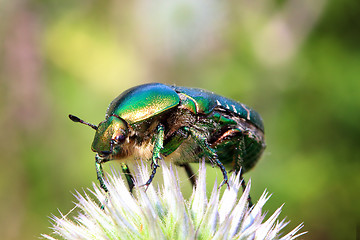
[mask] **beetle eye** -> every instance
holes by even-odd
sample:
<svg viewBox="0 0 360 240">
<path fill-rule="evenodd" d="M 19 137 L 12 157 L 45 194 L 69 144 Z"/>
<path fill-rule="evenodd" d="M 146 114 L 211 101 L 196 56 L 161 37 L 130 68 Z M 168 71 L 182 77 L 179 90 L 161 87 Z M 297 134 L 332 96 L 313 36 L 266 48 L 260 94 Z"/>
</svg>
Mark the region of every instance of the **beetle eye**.
<svg viewBox="0 0 360 240">
<path fill-rule="evenodd" d="M 120 143 L 124 141 L 125 140 L 125 136 L 121 134 L 119 135 L 117 135 L 113 140 L 112 138 L 113 143 L 119 144 Z"/>
<path fill-rule="evenodd" d="M 102 157 L 106 157 L 111 154 L 111 151 L 102 151 L 98 153 L 100 154 L 99 155 Z"/>
</svg>

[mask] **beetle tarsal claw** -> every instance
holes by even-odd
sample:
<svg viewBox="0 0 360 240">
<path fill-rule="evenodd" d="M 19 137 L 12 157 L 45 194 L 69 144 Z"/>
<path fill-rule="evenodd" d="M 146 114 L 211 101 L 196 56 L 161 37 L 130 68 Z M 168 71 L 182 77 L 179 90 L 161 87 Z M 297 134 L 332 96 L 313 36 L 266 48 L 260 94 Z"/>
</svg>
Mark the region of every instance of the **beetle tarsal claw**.
<svg viewBox="0 0 360 240">
<path fill-rule="evenodd" d="M 145 184 L 144 184 L 139 187 L 145 187 L 145 192 L 148 188 L 148 187 L 151 183 L 156 173 L 156 169 L 159 167 L 160 167 L 157 163 L 153 162 L 151 164 L 152 169 L 153 169 L 151 174 L 148 180 Z"/>
<path fill-rule="evenodd" d="M 151 162 L 151 167 L 153 170 L 154 166 L 156 168 L 160 167 L 160 165 L 154 162 Z"/>
<path fill-rule="evenodd" d="M 227 188 L 230 189 L 230 186 L 227 179 L 226 180 L 224 179 L 219 186 L 218 189 L 222 189 L 220 188 L 225 184 L 227 184 Z"/>
</svg>

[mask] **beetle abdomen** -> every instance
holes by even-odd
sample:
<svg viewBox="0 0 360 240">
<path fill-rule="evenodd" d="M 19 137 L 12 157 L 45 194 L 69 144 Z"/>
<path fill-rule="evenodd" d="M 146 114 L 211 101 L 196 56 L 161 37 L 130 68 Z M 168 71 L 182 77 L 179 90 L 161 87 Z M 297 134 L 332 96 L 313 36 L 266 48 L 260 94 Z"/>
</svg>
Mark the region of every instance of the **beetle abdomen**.
<svg viewBox="0 0 360 240">
<path fill-rule="evenodd" d="M 216 108 L 221 108 L 225 109 L 242 118 L 250 122 L 260 129 L 264 133 L 264 128 L 261 116 L 255 111 L 251 108 L 243 104 L 208 91 L 202 89 L 171 86 L 175 91 L 180 93 L 184 93 L 190 96 L 195 100 L 198 107 L 198 113 L 203 114 L 208 114 Z"/>
</svg>

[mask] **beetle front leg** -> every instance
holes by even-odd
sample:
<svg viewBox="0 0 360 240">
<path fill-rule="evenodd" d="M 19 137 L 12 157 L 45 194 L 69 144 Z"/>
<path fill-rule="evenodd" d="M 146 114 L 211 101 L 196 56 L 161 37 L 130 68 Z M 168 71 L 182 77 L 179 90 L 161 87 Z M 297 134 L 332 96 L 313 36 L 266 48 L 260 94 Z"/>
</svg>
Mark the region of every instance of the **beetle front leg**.
<svg viewBox="0 0 360 240">
<path fill-rule="evenodd" d="M 132 193 L 134 186 L 134 179 L 127 164 L 123 163 L 121 163 L 121 167 L 122 171 L 124 174 L 128 184 L 130 193 Z"/>
<path fill-rule="evenodd" d="M 163 147 L 164 135 L 165 127 L 161 124 L 160 123 L 157 127 L 156 134 L 154 140 L 154 147 L 152 157 L 152 161 L 151 165 L 152 169 L 152 172 L 148 181 L 144 184 L 146 187 L 147 188 L 151 183 L 156 173 L 156 169 L 159 167 L 158 162 L 161 158 L 160 152 Z"/>
<path fill-rule="evenodd" d="M 108 192 L 108 190 L 104 182 L 104 174 L 103 169 L 101 164 L 103 163 L 103 159 L 96 154 L 95 159 L 95 164 L 97 175 L 97 179 L 99 180 L 100 186 L 105 192 Z"/>
<path fill-rule="evenodd" d="M 212 164 L 216 164 L 221 170 L 224 178 L 219 187 L 220 188 L 225 184 L 227 184 L 228 188 L 230 188 L 228 181 L 228 178 L 226 170 L 224 166 L 218 158 L 217 154 L 216 153 L 209 145 L 205 137 L 198 133 L 198 132 L 191 128 L 186 127 L 185 130 L 187 130 L 193 138 L 205 153 L 210 159 L 210 161 Z"/>
</svg>

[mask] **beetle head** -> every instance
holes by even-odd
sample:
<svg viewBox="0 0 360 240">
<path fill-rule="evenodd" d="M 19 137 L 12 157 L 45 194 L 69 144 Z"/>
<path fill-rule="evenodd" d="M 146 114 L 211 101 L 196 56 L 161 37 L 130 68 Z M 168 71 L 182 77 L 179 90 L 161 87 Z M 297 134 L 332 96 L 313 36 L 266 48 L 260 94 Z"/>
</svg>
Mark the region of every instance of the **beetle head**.
<svg viewBox="0 0 360 240">
<path fill-rule="evenodd" d="M 92 145 L 92 151 L 97 152 L 100 157 L 110 160 L 109 158 L 120 154 L 120 150 L 119 146 L 124 143 L 128 135 L 128 127 L 126 121 L 125 121 L 117 116 L 112 115 L 98 125 L 94 139 Z"/>
</svg>

